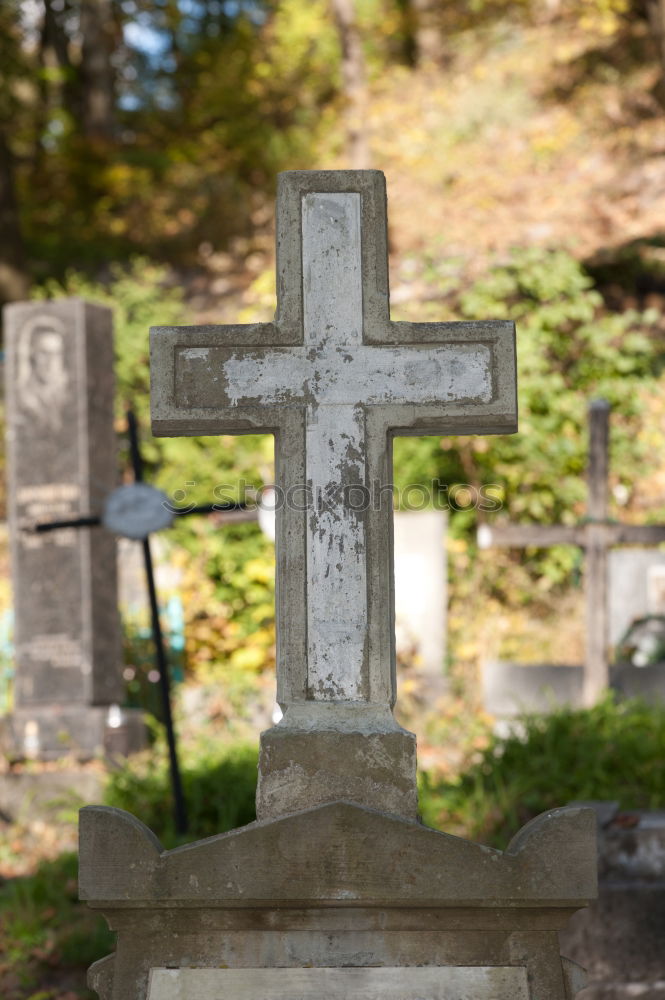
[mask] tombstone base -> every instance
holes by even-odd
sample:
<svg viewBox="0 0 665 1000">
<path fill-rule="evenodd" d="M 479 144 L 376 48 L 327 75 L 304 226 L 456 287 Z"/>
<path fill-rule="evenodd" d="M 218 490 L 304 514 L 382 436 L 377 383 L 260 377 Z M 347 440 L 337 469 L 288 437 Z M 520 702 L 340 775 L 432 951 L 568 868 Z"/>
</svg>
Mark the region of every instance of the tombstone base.
<svg viewBox="0 0 665 1000">
<path fill-rule="evenodd" d="M 118 754 L 124 756 L 144 749 L 147 743 L 147 735 L 142 711 L 138 709 L 122 709 L 120 717 L 116 719 L 107 706 L 72 705 L 68 706 L 50 706 L 18 707 L 6 720 L 6 754 L 14 760 L 30 759 L 51 760 L 69 756 L 83 761 L 98 756 Z"/>
<path fill-rule="evenodd" d="M 261 820 L 273 819 L 332 801 L 347 801 L 414 820 L 418 817 L 416 777 L 416 738 L 397 724 L 388 709 L 378 709 L 371 706 L 343 706 L 339 703 L 310 703 L 290 707 L 281 723 L 261 734 L 259 772 L 256 802 L 257 817 Z"/>
<path fill-rule="evenodd" d="M 260 822 L 168 852 L 137 818 L 110 807 L 88 807 L 80 812 L 80 895 L 91 907 L 102 912 L 117 935 L 117 951 L 90 968 L 89 982 L 102 1000 L 206 1000 L 229 996 L 243 1000 L 356 996 L 386 1000 L 425 997 L 435 1000 L 570 1000 L 584 983 L 580 969 L 560 956 L 558 932 L 596 892 L 596 831 L 593 811 L 577 808 L 554 810 L 535 819 L 520 831 L 504 853 L 368 809 L 340 801 L 268 822 Z"/>
</svg>

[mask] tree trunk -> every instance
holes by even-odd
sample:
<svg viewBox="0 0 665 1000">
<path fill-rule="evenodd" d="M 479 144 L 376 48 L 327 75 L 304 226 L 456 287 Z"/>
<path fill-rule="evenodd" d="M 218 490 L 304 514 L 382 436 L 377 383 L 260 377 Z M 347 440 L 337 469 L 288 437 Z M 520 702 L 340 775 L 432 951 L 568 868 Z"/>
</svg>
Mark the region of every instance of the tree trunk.
<svg viewBox="0 0 665 1000">
<path fill-rule="evenodd" d="M 356 20 L 354 0 L 331 0 L 332 9 L 339 35 L 342 54 L 342 68 L 343 90 L 346 104 L 345 112 L 347 139 L 347 154 L 352 169 L 366 169 L 369 165 L 369 154 L 366 117 L 367 99 L 366 72 L 364 54 Z"/>
<path fill-rule="evenodd" d="M 27 299 L 30 285 L 26 262 L 25 253 L 15 192 L 14 177 L 14 162 L 4 129 L 0 127 L 0 230 L 2 237 L 0 244 L 0 300 L 6 302 Z"/>
<path fill-rule="evenodd" d="M 646 0 L 646 11 L 652 37 L 656 45 L 660 68 L 660 77 L 656 85 L 655 93 L 661 104 L 665 105 L 665 0 Z"/>
<path fill-rule="evenodd" d="M 419 65 L 431 64 L 436 65 L 444 65 L 447 61 L 447 54 L 443 31 L 439 18 L 441 7 L 439 0 L 410 0 L 413 11 L 415 26 L 414 34 L 417 53 L 417 61 Z"/>
<path fill-rule="evenodd" d="M 81 0 L 80 13 L 80 24 L 82 39 L 80 77 L 82 104 L 82 131 L 85 138 L 108 140 L 112 138 L 114 133 L 115 75 L 112 59 L 114 48 L 115 24 L 111 0 Z"/>
</svg>

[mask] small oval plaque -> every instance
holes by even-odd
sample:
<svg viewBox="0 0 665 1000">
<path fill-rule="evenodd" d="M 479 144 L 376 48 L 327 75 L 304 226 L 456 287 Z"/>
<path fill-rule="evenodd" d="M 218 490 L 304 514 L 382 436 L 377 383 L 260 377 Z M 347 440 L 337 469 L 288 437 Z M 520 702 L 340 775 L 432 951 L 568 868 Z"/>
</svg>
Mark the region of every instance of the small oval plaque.
<svg viewBox="0 0 665 1000">
<path fill-rule="evenodd" d="M 165 493 L 146 483 L 135 483 L 116 488 L 107 498 L 102 519 L 104 526 L 115 534 L 134 539 L 143 540 L 150 534 L 168 527 L 172 524 L 174 516 Z"/>
</svg>

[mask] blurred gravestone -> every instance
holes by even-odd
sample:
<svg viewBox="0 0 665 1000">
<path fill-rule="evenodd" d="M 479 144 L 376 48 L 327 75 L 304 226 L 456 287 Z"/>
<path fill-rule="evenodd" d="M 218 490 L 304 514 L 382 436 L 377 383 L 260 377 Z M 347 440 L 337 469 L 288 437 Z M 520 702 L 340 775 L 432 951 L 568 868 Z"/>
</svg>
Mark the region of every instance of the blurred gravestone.
<svg viewBox="0 0 665 1000">
<path fill-rule="evenodd" d="M 398 657 L 407 655 L 413 649 L 417 671 L 426 683 L 428 691 L 442 690 L 444 661 L 446 645 L 446 602 L 447 596 L 446 551 L 445 547 L 447 518 L 442 510 L 395 512 L 394 520 L 395 598 L 396 644 Z"/>
<path fill-rule="evenodd" d="M 113 411 L 114 376 L 111 311 L 76 299 L 53 302 L 19 303 L 6 307 L 5 319 L 8 468 L 8 502 L 15 615 L 15 694 L 11 726 L 15 755 L 48 758 L 70 753 L 87 758 L 110 745 L 119 751 L 118 713 L 108 709 L 123 699 L 119 621 L 117 608 L 115 538 L 102 527 L 66 528 L 42 534 L 32 530 L 37 523 L 70 519 L 101 508 L 105 496 L 116 484 L 117 471 Z M 130 720 L 122 719 L 127 741 L 132 741 Z"/>
</svg>

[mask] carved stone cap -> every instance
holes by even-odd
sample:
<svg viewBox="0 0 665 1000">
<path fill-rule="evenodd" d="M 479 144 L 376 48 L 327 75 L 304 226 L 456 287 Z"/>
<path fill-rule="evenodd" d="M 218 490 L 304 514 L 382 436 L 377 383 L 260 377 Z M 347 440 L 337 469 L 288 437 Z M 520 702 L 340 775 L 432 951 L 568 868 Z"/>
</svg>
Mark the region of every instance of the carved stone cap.
<svg viewBox="0 0 665 1000">
<path fill-rule="evenodd" d="M 260 822 L 167 852 L 149 829 L 133 816 L 116 808 L 92 806 L 80 810 L 80 897 L 95 906 L 176 906 L 214 907 L 289 906 L 535 908 L 551 907 L 578 908 L 597 895 L 596 820 L 592 809 L 569 807 L 541 814 L 522 829 L 503 852 L 349 803 L 337 802 L 274 820 Z"/>
</svg>

